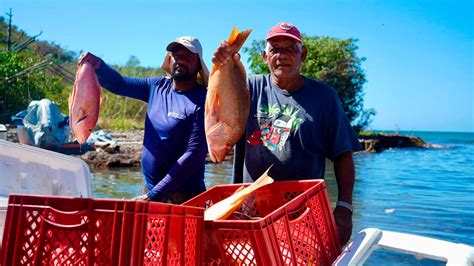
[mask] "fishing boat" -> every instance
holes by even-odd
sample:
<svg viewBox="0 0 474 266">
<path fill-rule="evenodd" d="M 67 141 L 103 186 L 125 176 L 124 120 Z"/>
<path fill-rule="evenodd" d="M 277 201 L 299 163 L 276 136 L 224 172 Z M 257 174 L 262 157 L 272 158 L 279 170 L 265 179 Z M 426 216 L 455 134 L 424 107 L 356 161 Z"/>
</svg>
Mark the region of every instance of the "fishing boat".
<svg viewBox="0 0 474 266">
<path fill-rule="evenodd" d="M 433 238 L 404 233 L 388 231 L 375 228 L 366 228 L 358 233 L 350 243 L 345 247 L 340 255 L 333 265 L 348 265 L 353 266 L 358 265 L 362 265 L 376 249 L 382 249 L 389 250 L 403 254 L 409 254 L 414 256 L 418 259 L 430 259 L 436 261 L 445 262 L 447 266 L 462 265 L 474 265 L 474 247 L 463 244 L 440 240 Z"/>
</svg>

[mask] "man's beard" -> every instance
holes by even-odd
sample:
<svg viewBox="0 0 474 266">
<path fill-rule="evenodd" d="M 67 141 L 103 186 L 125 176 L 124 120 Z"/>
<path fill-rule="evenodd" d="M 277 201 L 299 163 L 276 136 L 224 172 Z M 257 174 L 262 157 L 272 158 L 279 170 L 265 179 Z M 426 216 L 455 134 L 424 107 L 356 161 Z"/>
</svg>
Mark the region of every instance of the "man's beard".
<svg viewBox="0 0 474 266">
<path fill-rule="evenodd" d="M 179 81 L 187 81 L 195 78 L 197 74 L 198 73 L 191 73 L 188 71 L 186 71 L 179 73 L 178 74 L 176 70 L 173 70 L 172 75 L 171 75 L 174 80 Z"/>
</svg>

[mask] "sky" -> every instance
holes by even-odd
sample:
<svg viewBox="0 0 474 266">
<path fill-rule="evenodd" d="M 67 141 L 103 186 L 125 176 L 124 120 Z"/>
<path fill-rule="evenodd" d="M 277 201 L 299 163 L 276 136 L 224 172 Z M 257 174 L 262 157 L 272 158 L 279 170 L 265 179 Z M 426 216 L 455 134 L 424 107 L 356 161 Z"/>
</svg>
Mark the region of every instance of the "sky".
<svg viewBox="0 0 474 266">
<path fill-rule="evenodd" d="M 343 39 L 357 39 L 357 56 L 367 58 L 362 64 L 367 80 L 364 86 L 364 108 L 373 108 L 377 112 L 369 128 L 374 130 L 449 131 L 474 132 L 474 1 L 442 1 L 438 0 L 414 1 L 342 1 L 334 0 L 318 1 L 314 0 L 296 1 L 218 1 L 204 0 L 198 1 L 126 0 L 1 0 L 0 5 L 0 15 L 5 16 L 11 7 L 13 15 L 13 23 L 31 36 L 43 32 L 38 39 L 56 43 L 65 49 L 78 52 L 89 51 L 102 58 L 109 64 L 125 64 L 131 55 L 136 56 L 143 66 L 160 67 L 165 55 L 165 47 L 178 36 L 191 35 L 199 38 L 203 46 L 205 63 L 210 67 L 212 55 L 221 41 L 227 38 L 234 25 L 243 30 L 249 28 L 254 29 L 245 46 L 250 46 L 251 41 L 264 39 L 269 29 L 280 21 L 289 22 L 297 26 L 302 33 L 311 36 L 326 36 Z M 248 70 L 247 55 L 242 52 L 242 61 Z"/>
</svg>

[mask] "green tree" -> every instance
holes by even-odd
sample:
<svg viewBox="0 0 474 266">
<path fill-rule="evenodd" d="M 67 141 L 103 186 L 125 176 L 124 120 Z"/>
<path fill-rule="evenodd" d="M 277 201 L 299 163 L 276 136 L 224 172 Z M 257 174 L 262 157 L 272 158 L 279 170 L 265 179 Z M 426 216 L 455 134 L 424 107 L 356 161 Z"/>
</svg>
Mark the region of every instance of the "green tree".
<svg viewBox="0 0 474 266">
<path fill-rule="evenodd" d="M 20 53 L 14 52 L 4 52 L 0 53 L 0 111 L 1 115 L 0 120 L 7 121 L 11 115 L 26 108 L 31 100 L 39 100 L 43 98 L 48 98 L 54 101 L 64 109 L 67 105 L 67 100 L 62 97 L 65 88 L 60 77 L 47 73 L 46 66 L 48 61 L 43 58 L 37 57 L 33 53 L 24 51 Z"/>
<path fill-rule="evenodd" d="M 366 59 L 363 57 L 358 57 L 356 53 L 358 47 L 355 39 L 349 39 L 343 40 L 329 37 L 307 36 L 303 35 L 303 42 L 308 49 L 308 55 L 301 69 L 301 73 L 308 77 L 320 80 L 334 87 L 338 93 L 345 112 L 354 129 L 358 132 L 364 128 L 371 122 L 371 118 L 375 115 L 375 110 L 371 109 L 364 109 L 363 104 L 363 86 L 366 81 L 365 74 L 360 64 Z M 245 47 L 243 51 L 249 54 L 250 69 L 252 73 L 259 74 L 270 73 L 268 66 L 265 63 L 261 55 L 265 47 L 265 40 L 261 40 L 252 42 L 251 47 Z"/>
<path fill-rule="evenodd" d="M 12 24 L 11 38 L 13 42 L 13 48 L 23 44 L 28 43 L 22 51 L 8 51 L 7 47 L 8 31 L 8 23 L 0 15 L 0 122 L 8 122 L 11 115 L 26 108 L 31 101 L 47 98 L 56 102 L 63 113 L 68 115 L 68 98 L 73 89 L 74 76 L 77 70 L 77 59 L 78 53 L 61 48 L 59 44 L 36 40 L 36 38 L 30 36 L 16 26 Z M 143 128 L 146 111 L 146 104 L 141 101 L 113 94 L 106 90 L 102 90 L 103 94 L 101 112 L 98 127 L 114 130 L 119 129 Z M 158 68 L 142 67 L 137 57 L 131 55 L 125 66 L 111 66 L 124 76 L 133 77 L 153 77 L 166 75 L 164 71 Z"/>
</svg>

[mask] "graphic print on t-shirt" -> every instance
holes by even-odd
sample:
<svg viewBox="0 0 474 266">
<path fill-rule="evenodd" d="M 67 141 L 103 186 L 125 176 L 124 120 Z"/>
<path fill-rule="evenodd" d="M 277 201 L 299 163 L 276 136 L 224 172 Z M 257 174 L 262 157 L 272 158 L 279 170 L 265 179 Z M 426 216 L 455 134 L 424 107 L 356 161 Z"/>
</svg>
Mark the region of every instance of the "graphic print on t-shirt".
<svg viewBox="0 0 474 266">
<path fill-rule="evenodd" d="M 252 145 L 262 145 L 273 151 L 282 151 L 290 135 L 291 134 L 298 130 L 299 126 L 304 120 L 298 117 L 298 110 L 292 106 L 286 105 L 281 109 L 276 105 L 271 106 L 262 106 L 257 112 L 256 117 L 258 122 L 259 128 L 253 132 L 251 136 L 248 137 L 247 141 Z"/>
</svg>

